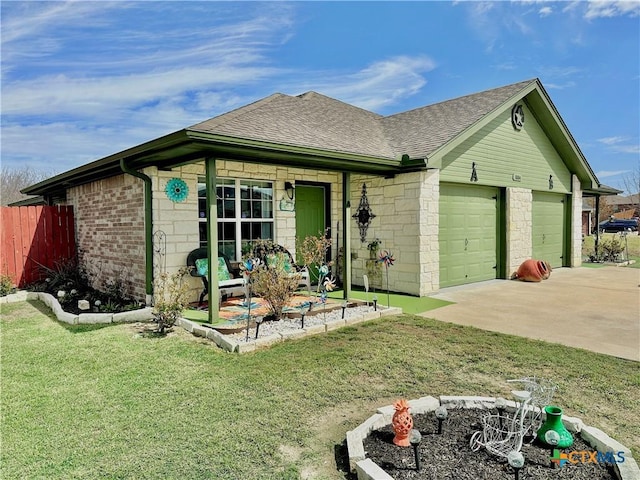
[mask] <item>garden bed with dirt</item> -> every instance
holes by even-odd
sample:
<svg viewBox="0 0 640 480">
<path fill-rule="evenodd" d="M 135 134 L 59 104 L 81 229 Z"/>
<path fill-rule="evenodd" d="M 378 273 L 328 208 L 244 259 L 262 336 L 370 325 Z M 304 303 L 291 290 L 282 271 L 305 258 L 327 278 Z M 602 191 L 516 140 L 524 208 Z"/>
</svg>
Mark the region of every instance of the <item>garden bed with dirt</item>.
<svg viewBox="0 0 640 480">
<path fill-rule="evenodd" d="M 413 416 L 415 429 L 419 430 L 422 435 L 422 440 L 418 447 L 421 469 L 417 472 L 413 447 L 400 447 L 393 444 L 394 433 L 391 425 L 372 431 L 363 442 L 366 457 L 370 459 L 396 480 L 446 479 L 467 480 L 512 480 L 515 474 L 505 459 L 492 455 L 483 448 L 475 453 L 470 447 L 470 439 L 473 433 L 482 430 L 482 416 L 491 413 L 496 414 L 496 410 L 466 409 L 451 409 L 442 429 L 442 433 L 438 434 L 438 422 L 433 414 L 418 414 Z M 524 444 L 521 451 L 525 458 L 525 466 L 520 472 L 520 479 L 616 480 L 615 468 L 611 465 L 590 462 L 573 464 L 569 462 L 560 467 L 551 468 L 551 451 L 536 441 L 531 444 Z M 595 450 L 577 435 L 574 435 L 574 444 L 562 452 L 579 451 L 591 451 Z"/>
</svg>

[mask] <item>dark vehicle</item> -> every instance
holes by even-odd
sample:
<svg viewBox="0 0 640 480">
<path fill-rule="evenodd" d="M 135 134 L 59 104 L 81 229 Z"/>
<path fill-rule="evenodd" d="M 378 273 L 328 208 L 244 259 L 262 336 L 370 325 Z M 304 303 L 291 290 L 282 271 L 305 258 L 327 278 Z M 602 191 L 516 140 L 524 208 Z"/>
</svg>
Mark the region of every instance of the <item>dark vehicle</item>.
<svg viewBox="0 0 640 480">
<path fill-rule="evenodd" d="M 608 220 L 600 223 L 599 228 L 601 232 L 610 233 L 629 231 L 638 232 L 638 219 L 614 219 L 612 220 Z"/>
</svg>

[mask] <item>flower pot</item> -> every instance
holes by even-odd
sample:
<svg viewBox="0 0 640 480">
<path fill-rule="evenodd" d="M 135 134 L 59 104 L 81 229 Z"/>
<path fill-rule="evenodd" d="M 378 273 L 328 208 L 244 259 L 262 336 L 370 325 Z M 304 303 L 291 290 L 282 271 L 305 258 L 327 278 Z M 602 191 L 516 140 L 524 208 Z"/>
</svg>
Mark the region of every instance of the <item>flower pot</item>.
<svg viewBox="0 0 640 480">
<path fill-rule="evenodd" d="M 567 448 L 573 444 L 573 437 L 569 431 L 564 426 L 562 419 L 562 408 L 555 406 L 546 406 L 544 410 L 546 414 L 546 419 L 542 426 L 537 430 L 537 438 L 546 445 L 548 445 L 545 439 L 546 432 L 553 429 L 560 437 L 557 447 L 560 448 Z"/>
</svg>

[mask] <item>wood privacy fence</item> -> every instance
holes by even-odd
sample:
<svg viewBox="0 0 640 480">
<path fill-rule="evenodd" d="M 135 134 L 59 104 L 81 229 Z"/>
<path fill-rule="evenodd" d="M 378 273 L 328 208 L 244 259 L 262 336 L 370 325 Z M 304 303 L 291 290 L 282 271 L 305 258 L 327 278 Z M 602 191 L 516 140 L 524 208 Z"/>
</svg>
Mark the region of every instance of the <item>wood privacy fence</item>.
<svg viewBox="0 0 640 480">
<path fill-rule="evenodd" d="M 73 208 L 69 206 L 25 206 L 21 207 L 1 207 L 0 258 L 0 273 L 9 275 L 18 287 L 23 287 L 41 279 L 46 275 L 43 267 L 52 268 L 61 262 L 71 259 L 75 259 L 76 253 Z"/>
</svg>

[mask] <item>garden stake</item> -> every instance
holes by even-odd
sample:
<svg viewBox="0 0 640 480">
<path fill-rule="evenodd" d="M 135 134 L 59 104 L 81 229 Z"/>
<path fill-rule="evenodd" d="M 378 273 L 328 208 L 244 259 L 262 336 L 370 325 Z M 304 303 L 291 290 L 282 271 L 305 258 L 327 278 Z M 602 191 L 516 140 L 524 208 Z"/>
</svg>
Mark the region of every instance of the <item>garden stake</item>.
<svg viewBox="0 0 640 480">
<path fill-rule="evenodd" d="M 438 434 L 442 434 L 442 425 L 443 421 L 447 418 L 448 414 L 447 410 L 445 407 L 441 406 L 435 409 L 435 415 L 438 421 Z"/>
<path fill-rule="evenodd" d="M 377 311 L 377 296 L 374 296 L 373 301 L 374 307 L 374 311 Z"/>
<path fill-rule="evenodd" d="M 262 322 L 263 318 L 257 317 L 256 320 L 256 330 L 255 339 L 257 340 L 259 332 L 259 328 Z"/>
<path fill-rule="evenodd" d="M 554 451 L 557 447 L 560 440 L 560 435 L 556 431 L 552 430 L 548 430 L 545 434 L 545 441 L 549 446 L 550 453 L 550 457 L 553 458 L 554 456 Z M 555 468 L 555 463 L 552 458 L 550 462 L 550 468 Z"/>
<path fill-rule="evenodd" d="M 495 406 L 498 412 L 499 425 L 502 430 L 503 427 L 503 417 L 506 407 L 506 401 L 504 398 L 500 397 L 498 398 L 497 398 L 495 402 Z"/>
<path fill-rule="evenodd" d="M 389 278 L 388 276 L 389 272 L 389 267 L 392 266 L 395 260 L 392 253 L 386 250 L 381 252 L 379 256 L 379 262 L 384 263 L 386 271 L 387 288 L 387 292 L 388 308 L 390 308 L 390 301 Z"/>
<path fill-rule="evenodd" d="M 524 457 L 522 453 L 514 450 L 508 453 L 507 459 L 510 466 L 514 469 L 515 475 L 515 480 L 519 480 L 519 471 L 523 468 L 524 464 Z"/>
<path fill-rule="evenodd" d="M 413 446 L 416 469 L 419 472 L 421 468 L 420 461 L 418 450 L 419 445 L 421 441 L 421 433 L 416 429 L 412 429 L 411 431 L 409 440 L 411 445 Z"/>
<path fill-rule="evenodd" d="M 344 303 L 343 301 L 342 308 L 342 319 L 344 319 L 345 315 L 345 311 L 347 307 L 347 301 L 345 301 Z"/>
</svg>

